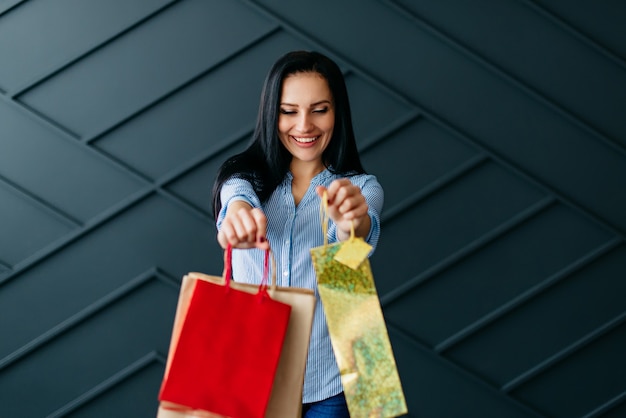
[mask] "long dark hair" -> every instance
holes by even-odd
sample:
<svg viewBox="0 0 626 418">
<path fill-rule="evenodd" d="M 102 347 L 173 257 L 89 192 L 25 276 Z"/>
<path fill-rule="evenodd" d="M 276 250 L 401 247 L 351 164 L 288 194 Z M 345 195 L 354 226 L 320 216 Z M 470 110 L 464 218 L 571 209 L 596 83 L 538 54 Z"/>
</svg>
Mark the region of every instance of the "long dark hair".
<svg viewBox="0 0 626 418">
<path fill-rule="evenodd" d="M 346 176 L 365 173 L 360 161 L 353 129 L 348 95 L 343 75 L 336 63 L 329 58 L 317 52 L 295 51 L 286 54 L 277 60 L 270 70 L 264 82 L 256 124 L 252 139 L 246 150 L 227 159 L 218 170 L 212 193 L 213 210 L 216 218 L 221 208 L 220 191 L 225 181 L 234 176 L 247 180 L 251 183 L 261 202 L 265 202 L 282 181 L 289 170 L 292 157 L 280 140 L 278 134 L 278 120 L 283 81 L 287 76 L 302 72 L 314 72 L 320 74 L 327 82 L 333 98 L 335 110 L 335 122 L 332 137 L 322 156 L 323 164 L 334 173 Z"/>
</svg>

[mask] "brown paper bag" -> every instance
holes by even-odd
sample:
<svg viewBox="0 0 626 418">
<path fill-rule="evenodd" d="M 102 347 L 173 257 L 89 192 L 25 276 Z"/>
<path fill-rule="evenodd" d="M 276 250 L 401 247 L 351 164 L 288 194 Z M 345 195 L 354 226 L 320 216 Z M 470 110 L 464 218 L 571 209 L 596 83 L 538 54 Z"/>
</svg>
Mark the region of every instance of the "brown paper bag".
<svg viewBox="0 0 626 418">
<path fill-rule="evenodd" d="M 273 271 L 271 284 L 267 291 L 273 299 L 291 306 L 291 313 L 283 346 L 272 388 L 269 402 L 265 416 L 269 418 L 279 417 L 292 418 L 300 418 L 301 414 L 303 384 L 310 336 L 316 300 L 313 290 L 309 289 L 276 286 L 275 273 Z M 168 375 L 171 360 L 191 297 L 196 279 L 219 284 L 224 284 L 224 277 L 206 275 L 202 273 L 193 272 L 183 277 L 166 366 L 165 376 Z M 207 411 L 195 410 L 168 402 L 162 402 L 159 407 L 157 418 L 174 418 L 197 417 L 220 418 L 220 416 Z M 259 285 L 240 283 L 232 281 L 230 287 L 253 294 L 258 292 Z"/>
</svg>

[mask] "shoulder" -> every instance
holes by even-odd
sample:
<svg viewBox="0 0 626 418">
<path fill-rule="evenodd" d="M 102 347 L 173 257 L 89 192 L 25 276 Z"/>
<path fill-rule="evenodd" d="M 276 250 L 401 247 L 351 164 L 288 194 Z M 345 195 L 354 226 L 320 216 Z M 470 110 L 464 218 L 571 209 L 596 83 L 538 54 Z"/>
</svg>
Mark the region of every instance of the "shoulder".
<svg viewBox="0 0 626 418">
<path fill-rule="evenodd" d="M 242 198 L 255 207 L 261 206 L 257 195 L 250 181 L 236 176 L 232 176 L 223 183 L 220 193 L 220 197 L 223 205 L 225 205 L 231 200 L 235 198 Z"/>
<path fill-rule="evenodd" d="M 369 174 L 354 174 L 356 175 L 347 176 L 354 184 L 361 185 L 380 185 L 375 175 Z"/>
</svg>

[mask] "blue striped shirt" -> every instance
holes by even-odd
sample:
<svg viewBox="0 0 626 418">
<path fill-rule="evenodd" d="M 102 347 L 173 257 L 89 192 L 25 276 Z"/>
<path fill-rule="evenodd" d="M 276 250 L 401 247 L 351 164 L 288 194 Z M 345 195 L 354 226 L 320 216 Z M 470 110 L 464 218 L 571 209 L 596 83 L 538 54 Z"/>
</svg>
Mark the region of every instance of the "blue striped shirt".
<svg viewBox="0 0 626 418">
<path fill-rule="evenodd" d="M 323 245 L 323 234 L 320 221 L 320 200 L 315 191 L 316 186 L 321 185 L 328 187 L 332 181 L 342 177 L 325 170 L 313 178 L 308 189 L 299 204 L 295 205 L 291 188 L 292 176 L 289 172 L 283 181 L 264 204 L 261 204 L 250 183 L 242 179 L 232 178 L 225 182 L 220 193 L 222 207 L 217 219 L 217 226 L 219 230 L 229 204 L 234 201 L 242 200 L 254 207 L 262 209 L 267 219 L 267 237 L 276 259 L 278 285 L 309 288 L 315 290 L 317 302 L 314 318 L 307 362 L 303 396 L 303 403 L 319 401 L 337 394 L 343 391 L 339 371 L 332 348 L 323 308 L 317 290 L 316 278 L 310 254 L 311 248 Z M 380 234 L 380 216 L 384 197 L 382 188 L 374 176 L 362 174 L 349 177 L 352 183 L 360 187 L 369 207 L 369 215 L 371 219 L 371 228 L 366 241 L 375 248 Z M 251 283 L 259 283 L 262 277 L 263 261 L 263 250 L 233 250 L 233 280 Z M 330 220 L 328 232 L 329 244 L 337 241 L 335 224 Z"/>
</svg>

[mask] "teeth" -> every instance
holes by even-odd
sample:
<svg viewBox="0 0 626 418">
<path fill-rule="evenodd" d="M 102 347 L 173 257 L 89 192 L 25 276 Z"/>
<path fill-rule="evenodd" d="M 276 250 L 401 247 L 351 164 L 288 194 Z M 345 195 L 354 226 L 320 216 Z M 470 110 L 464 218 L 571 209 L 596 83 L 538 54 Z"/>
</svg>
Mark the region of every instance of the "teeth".
<svg viewBox="0 0 626 418">
<path fill-rule="evenodd" d="M 297 137 L 294 136 L 294 138 L 297 142 L 306 143 L 310 143 L 316 141 L 318 137 L 307 138 L 303 138 Z"/>
</svg>

